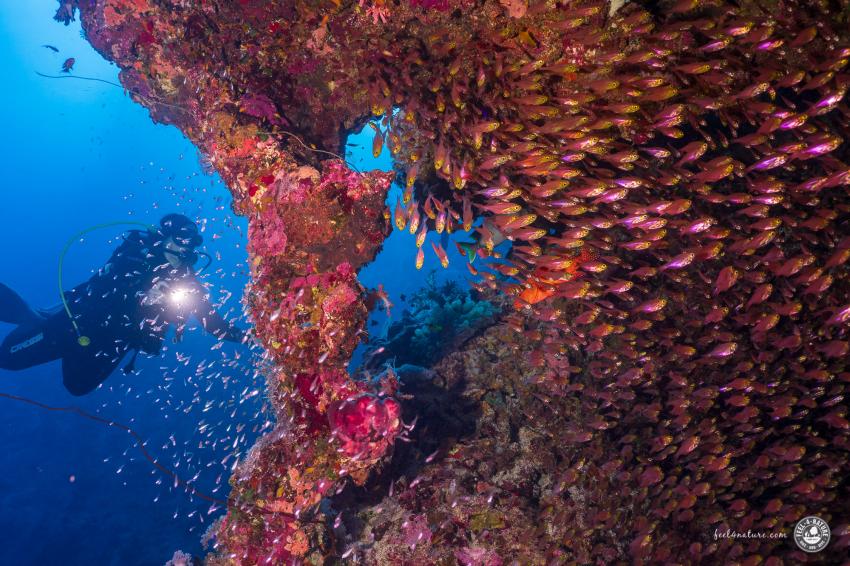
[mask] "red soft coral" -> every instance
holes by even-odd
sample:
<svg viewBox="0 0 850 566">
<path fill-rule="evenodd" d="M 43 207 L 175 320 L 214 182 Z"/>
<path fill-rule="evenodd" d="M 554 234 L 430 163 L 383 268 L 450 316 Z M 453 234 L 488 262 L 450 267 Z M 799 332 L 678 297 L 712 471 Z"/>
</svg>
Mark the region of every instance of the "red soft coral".
<svg viewBox="0 0 850 566">
<path fill-rule="evenodd" d="M 370 460 L 384 453 L 388 445 L 392 444 L 402 428 L 401 407 L 397 400 L 390 398 L 381 398 L 374 394 L 363 393 L 334 404 L 328 414 L 332 431 L 340 442 L 343 453 L 356 460 Z"/>
</svg>

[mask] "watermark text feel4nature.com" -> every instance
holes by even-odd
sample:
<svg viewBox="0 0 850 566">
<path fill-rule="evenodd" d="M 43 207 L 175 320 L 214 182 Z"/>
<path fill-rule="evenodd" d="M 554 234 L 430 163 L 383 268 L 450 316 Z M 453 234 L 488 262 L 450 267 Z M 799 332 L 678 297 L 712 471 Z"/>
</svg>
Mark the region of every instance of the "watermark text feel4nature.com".
<svg viewBox="0 0 850 566">
<path fill-rule="evenodd" d="M 787 539 L 790 535 L 785 532 L 756 531 L 748 530 L 744 532 L 735 531 L 730 529 L 723 530 L 715 529 L 713 535 L 715 541 L 723 539 Z"/>
<path fill-rule="evenodd" d="M 808 553 L 816 553 L 827 547 L 831 537 L 831 531 L 829 526 L 822 518 L 815 516 L 807 516 L 797 522 L 791 535 L 799 548 Z M 754 531 L 749 529 L 745 532 L 736 531 L 728 528 L 724 530 L 715 529 L 713 535 L 715 541 L 722 539 L 789 539 L 789 533 L 758 530 Z"/>
</svg>

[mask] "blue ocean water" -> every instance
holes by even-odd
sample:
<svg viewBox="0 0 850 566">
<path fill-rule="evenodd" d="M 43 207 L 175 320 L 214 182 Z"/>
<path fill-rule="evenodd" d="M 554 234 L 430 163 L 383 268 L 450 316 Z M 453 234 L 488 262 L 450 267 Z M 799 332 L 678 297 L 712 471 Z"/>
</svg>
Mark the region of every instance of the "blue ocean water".
<svg viewBox="0 0 850 566">
<path fill-rule="evenodd" d="M 180 212 L 202 223 L 206 250 L 216 259 L 203 277 L 224 312 L 239 317 L 241 292 L 247 280 L 245 244 L 247 222 L 229 212 L 230 195 L 218 178 L 202 171 L 196 148 L 175 128 L 152 123 L 146 110 L 129 99 L 118 86 L 72 78 L 45 79 L 35 72 L 56 76 L 68 56 L 76 59 L 72 75 L 117 82 L 117 68 L 103 60 L 80 35 L 79 23 L 66 27 L 53 21 L 55 0 L 0 3 L 0 45 L 5 56 L 5 88 L 0 91 L 4 130 L 0 143 L 6 166 L 0 211 L 0 281 L 18 291 L 33 307 L 47 308 L 59 304 L 57 281 L 59 253 L 70 236 L 94 224 L 117 221 L 154 223 L 167 212 Z M 0 397 L 0 564 L 129 565 L 163 564 L 176 549 L 202 555 L 201 536 L 222 509 L 189 494 L 149 463 L 129 434 L 68 412 L 51 411 Z M 263 377 L 257 372 L 258 352 L 244 345 L 221 344 L 195 327 L 179 345 L 168 341 L 161 357 L 140 356 L 134 376 L 116 371 L 100 389 L 82 398 L 71 397 L 62 386 L 60 364 L 56 361 L 19 372 L 0 371 L 0 391 L 56 407 L 77 407 L 93 415 L 130 426 L 146 440 L 145 448 L 162 464 L 215 498 L 226 499 L 230 469 L 271 422 L 263 404 Z M 397 320 L 406 305 L 402 297 L 412 295 L 432 269 L 438 281 L 468 279 L 467 270 L 450 243 L 450 269 L 441 269 L 429 243 L 441 241 L 438 235 L 429 233 L 423 271 L 414 270 L 414 235 L 394 230 L 375 262 L 363 269 L 359 280 L 370 289 L 382 284 L 394 305 L 389 323 Z M 120 240 L 121 226 L 92 233 L 73 243 L 63 273 L 67 288 L 86 280 L 103 263 Z M 392 168 L 388 150 L 376 159 L 371 154 L 371 127 L 350 139 L 348 161 L 362 170 Z M 372 313 L 369 329 L 378 336 L 388 323 L 382 307 Z M 393 186 L 386 202 L 393 207 L 402 188 Z M 0 322 L 0 337 L 14 328 Z M 468 237 L 460 232 L 451 241 Z"/>
<path fill-rule="evenodd" d="M 195 149 L 176 128 L 156 124 L 117 87 L 85 80 L 41 78 L 36 71 L 56 76 L 65 58 L 75 57 L 74 75 L 117 80 L 117 69 L 103 60 L 80 36 L 79 24 L 66 27 L 53 21 L 54 0 L 0 3 L 0 44 L 4 57 L 4 87 L 0 92 L 4 131 L 0 143 L 5 167 L 0 210 L 0 281 L 15 289 L 35 308 L 58 305 L 57 266 L 60 250 L 71 235 L 96 223 L 125 220 L 155 222 L 166 212 L 179 212 L 204 221 L 205 247 L 216 259 L 205 275 L 214 301 L 232 296 L 221 309 L 235 316 L 241 313 L 241 290 L 247 280 L 244 249 L 246 222 L 230 213 L 228 192 L 217 179 L 202 172 Z M 162 564 L 178 549 L 201 554 L 200 536 L 220 511 L 209 513 L 210 503 L 191 497 L 146 461 L 127 433 L 68 413 L 47 411 L 7 399 L 0 400 L 0 565 Z M 217 349 L 216 339 L 194 328 L 178 346 L 169 341 L 161 358 L 139 357 L 136 376 L 116 371 L 103 387 L 83 398 L 73 398 L 62 387 L 59 361 L 18 372 L 0 371 L 0 391 L 56 406 L 73 405 L 96 415 L 130 425 L 147 441 L 146 447 L 157 459 L 187 480 L 197 476 L 197 487 L 225 499 L 231 465 L 252 443 L 267 418 L 261 413 L 263 381 L 253 371 L 251 351 L 246 346 L 226 344 Z M 122 228 L 112 228 L 92 233 L 73 245 L 66 259 L 64 275 L 68 288 L 82 282 L 109 257 Z M 0 323 L 0 334 L 5 335 L 13 326 Z M 58 54 L 41 44 L 56 46 Z"/>
<path fill-rule="evenodd" d="M 433 231 L 429 232 L 423 245 L 425 259 L 420 272 L 415 269 L 416 246 L 414 234 L 410 234 L 409 230 L 399 231 L 393 225 L 393 231 L 385 241 L 375 260 L 361 269 L 358 275 L 360 281 L 367 289 L 377 289 L 381 284 L 392 304 L 389 319 L 384 308 L 376 308 L 370 314 L 367 329 L 373 337 L 381 338 L 389 325 L 399 320 L 408 304 L 407 299 L 422 287 L 428 276 L 433 276 L 437 286 L 450 280 L 464 284 L 469 280 L 469 273 L 462 258 L 455 249 L 455 242 L 469 240 L 470 236 L 459 229 L 446 239 Z M 391 154 L 385 147 L 377 158 L 372 155 L 371 150 L 374 130 L 367 125 L 360 132 L 349 137 L 346 158 L 351 165 L 363 171 L 376 169 L 386 171 L 392 170 Z M 387 195 L 386 203 L 393 211 L 404 189 L 395 182 Z M 448 268 L 443 269 L 432 249 L 432 243 L 443 245 L 450 259 Z M 350 369 L 356 370 L 370 344 L 362 342 L 352 357 Z"/>
</svg>

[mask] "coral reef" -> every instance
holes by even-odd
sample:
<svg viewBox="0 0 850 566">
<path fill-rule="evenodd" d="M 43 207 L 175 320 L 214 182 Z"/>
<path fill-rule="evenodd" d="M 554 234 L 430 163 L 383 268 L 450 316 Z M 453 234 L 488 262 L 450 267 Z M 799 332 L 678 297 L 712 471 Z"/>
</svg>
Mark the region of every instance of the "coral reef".
<svg viewBox="0 0 850 566">
<path fill-rule="evenodd" d="M 531 364 L 533 343 L 504 324 L 491 327 L 439 362 L 428 379 L 404 384 L 403 391 L 411 396 L 405 408 L 428 424 L 411 431 L 411 443 L 399 449 L 385 473 L 394 479 L 388 491 L 379 478 L 373 482 L 379 497 L 342 522 L 339 538 L 352 540 L 345 550 L 370 564 L 507 564 L 516 561 L 522 564 L 610 562 L 625 552 L 624 537 L 632 527 L 615 517 L 634 516 L 639 509 L 639 494 L 625 493 L 616 486 L 616 481 L 593 461 L 575 462 L 576 446 L 563 441 L 564 434 L 579 427 L 587 417 L 571 395 L 544 396 L 530 377 L 541 372 Z M 604 441 L 598 439 L 594 450 L 604 449 Z M 586 532 L 585 536 L 572 536 L 576 532 Z"/>
<path fill-rule="evenodd" d="M 230 498 L 234 502 L 219 530 L 217 539 L 239 563 L 279 562 L 307 554 L 310 549 L 329 544 L 321 527 L 309 529 L 321 521 L 306 518 L 323 497 L 332 494 L 346 476 L 362 483 L 372 465 L 381 460 L 402 427 L 399 404 L 393 397 L 396 385 L 391 376 L 377 384 L 351 381 L 344 367 L 365 324 L 367 312 L 352 262 L 362 263 L 376 248 L 388 226 L 381 211 L 390 175 L 366 177 L 351 172 L 337 162 L 329 162 L 321 173 L 306 166 L 270 182 L 260 208 L 250 225 L 249 250 L 252 255 L 252 283 L 246 294 L 258 337 L 262 339 L 274 368 L 270 373 L 268 393 L 276 409 L 278 428 L 256 445 L 237 471 Z M 312 251 L 326 246 L 334 251 L 320 255 Z"/>
<path fill-rule="evenodd" d="M 390 325 L 385 336 L 370 341 L 371 351 L 366 354 L 367 367 L 373 369 L 390 360 L 398 367 L 407 364 L 428 368 L 435 364 L 445 354 L 453 350 L 493 320 L 500 310 L 494 303 L 474 296 L 480 294 L 463 289 L 459 283 L 450 280 L 438 285 L 432 272 L 427 278 L 424 286 L 408 298 L 409 309 L 403 311 L 401 319 Z"/>
<path fill-rule="evenodd" d="M 817 558 L 838 562 L 850 548 L 848 387 L 850 226 L 848 145 L 850 36 L 847 0 L 679 0 L 611 5 L 602 1 L 451 0 L 269 1 L 247 0 L 61 0 L 57 18 L 66 22 L 80 13 L 87 40 L 121 68 L 121 82 L 157 121 L 176 125 L 192 140 L 233 192 L 237 210 L 249 217 L 255 279 L 245 295 L 272 363 L 268 389 L 277 409 L 278 430 L 260 442 L 232 479 L 233 491 L 211 563 L 322 562 L 345 553 L 330 508 L 361 507 L 371 494 L 351 485 L 391 479 L 381 472 L 395 440 L 406 438 L 402 401 L 424 411 L 418 429 L 438 429 L 423 406 L 405 399 L 392 371 L 377 380 L 352 380 L 343 368 L 362 331 L 366 311 L 355 271 L 374 256 L 391 226 L 383 202 L 392 175 L 352 173 L 335 157 L 349 130 L 382 115 L 372 150 L 388 146 L 404 174 L 405 194 L 392 216 L 396 227 L 417 233 L 421 253 L 427 232 L 475 231 L 477 288 L 510 295 L 520 309 L 505 319 L 520 347 L 500 328 L 494 355 L 513 351 L 511 363 L 526 365 L 521 403 L 498 397 L 481 406 L 480 455 L 459 446 L 422 466 L 423 479 L 403 502 L 390 494 L 385 512 L 366 519 L 375 545 L 352 550 L 377 563 L 607 562 L 794 563 L 811 559 L 786 539 L 711 539 L 719 526 L 787 533 L 803 515 L 820 515 L 833 526 L 833 541 Z M 513 239 L 511 258 L 498 258 L 494 246 L 503 238 Z M 485 416 L 502 401 L 502 421 Z M 449 262 L 446 249 L 432 245 L 442 264 Z M 501 369 L 481 367 L 493 383 Z"/>
<path fill-rule="evenodd" d="M 174 553 L 172 558 L 167 562 L 165 566 L 192 566 L 195 562 L 192 556 L 179 550 Z"/>
</svg>

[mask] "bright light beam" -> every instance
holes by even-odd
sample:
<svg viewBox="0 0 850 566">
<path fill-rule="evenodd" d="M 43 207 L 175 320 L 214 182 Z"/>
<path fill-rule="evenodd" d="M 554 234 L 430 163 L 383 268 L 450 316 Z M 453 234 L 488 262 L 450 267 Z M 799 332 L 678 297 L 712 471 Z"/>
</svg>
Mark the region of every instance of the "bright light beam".
<svg viewBox="0 0 850 566">
<path fill-rule="evenodd" d="M 176 306 L 181 306 L 185 304 L 189 297 L 189 292 L 185 288 L 179 287 L 172 290 L 170 294 L 170 301 Z"/>
</svg>

